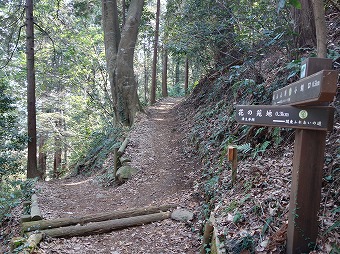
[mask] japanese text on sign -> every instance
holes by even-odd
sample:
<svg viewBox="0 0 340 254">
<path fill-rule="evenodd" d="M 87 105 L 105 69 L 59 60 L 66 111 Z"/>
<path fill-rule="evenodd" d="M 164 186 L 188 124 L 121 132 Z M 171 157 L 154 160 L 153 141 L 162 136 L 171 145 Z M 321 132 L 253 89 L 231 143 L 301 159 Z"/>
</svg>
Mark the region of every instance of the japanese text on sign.
<svg viewBox="0 0 340 254">
<path fill-rule="evenodd" d="M 317 107 L 301 108 L 290 106 L 251 105 L 244 106 L 236 106 L 236 120 L 240 123 L 254 125 L 273 126 L 293 128 L 308 129 L 329 129 L 330 123 L 333 118 L 333 109 L 330 107 Z"/>
<path fill-rule="evenodd" d="M 272 105 L 284 105 L 286 104 L 295 105 L 306 103 L 332 101 L 337 88 L 336 85 L 337 75 L 338 77 L 337 71 L 321 71 L 317 73 L 301 80 L 285 87 L 273 92 Z"/>
</svg>

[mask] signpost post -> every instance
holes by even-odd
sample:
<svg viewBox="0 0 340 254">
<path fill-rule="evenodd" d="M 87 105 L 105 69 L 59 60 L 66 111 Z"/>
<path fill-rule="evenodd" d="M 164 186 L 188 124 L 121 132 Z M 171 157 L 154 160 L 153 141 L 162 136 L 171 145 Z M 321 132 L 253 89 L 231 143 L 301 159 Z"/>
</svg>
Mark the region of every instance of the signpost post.
<svg viewBox="0 0 340 254">
<path fill-rule="evenodd" d="M 302 71 L 309 76 L 274 92 L 272 101 L 274 105 L 249 105 L 245 106 L 241 105 L 236 106 L 236 119 L 240 124 L 296 128 L 295 137 L 292 180 L 290 198 L 288 222 L 287 245 L 286 253 L 290 254 L 301 253 L 308 253 L 310 249 L 315 246 L 318 232 L 318 220 L 317 215 L 320 205 L 325 146 L 327 130 L 331 130 L 333 125 L 334 109 L 327 106 L 314 106 L 333 101 L 337 88 L 338 71 L 320 70 L 326 66 L 331 66 L 329 59 L 320 59 L 314 58 L 303 62 Z"/>
</svg>

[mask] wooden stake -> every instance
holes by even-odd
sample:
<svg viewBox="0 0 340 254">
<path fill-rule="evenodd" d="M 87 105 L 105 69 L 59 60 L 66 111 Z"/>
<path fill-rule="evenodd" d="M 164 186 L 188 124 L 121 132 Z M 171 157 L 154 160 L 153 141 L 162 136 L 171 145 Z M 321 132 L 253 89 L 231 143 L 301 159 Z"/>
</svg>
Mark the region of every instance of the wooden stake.
<svg viewBox="0 0 340 254">
<path fill-rule="evenodd" d="M 322 181 L 324 158 L 326 131 L 308 130 L 296 130 L 295 137 L 294 153 L 292 179 L 289 210 L 289 217 L 287 241 L 287 254 L 302 253 L 308 253 L 315 245 L 318 232 L 318 219 L 317 214 L 320 207 Z"/>
<path fill-rule="evenodd" d="M 207 253 L 206 248 L 210 246 L 211 245 L 211 241 L 213 230 L 214 228 L 212 223 L 210 219 L 206 222 L 204 229 L 204 233 L 203 236 L 201 249 L 200 254 L 204 254 Z"/>
<path fill-rule="evenodd" d="M 238 165 L 237 156 L 237 148 L 233 146 L 229 146 L 228 149 L 228 159 L 232 164 L 232 184 L 233 186 L 236 181 L 237 175 L 237 163 Z"/>
<path fill-rule="evenodd" d="M 118 148 L 114 148 L 114 166 L 113 173 L 114 179 L 116 179 L 116 175 L 118 168 Z"/>
<path fill-rule="evenodd" d="M 130 139 L 126 138 L 125 139 L 121 145 L 118 151 L 118 155 L 119 157 L 122 156 L 128 144 L 129 140 Z"/>
</svg>

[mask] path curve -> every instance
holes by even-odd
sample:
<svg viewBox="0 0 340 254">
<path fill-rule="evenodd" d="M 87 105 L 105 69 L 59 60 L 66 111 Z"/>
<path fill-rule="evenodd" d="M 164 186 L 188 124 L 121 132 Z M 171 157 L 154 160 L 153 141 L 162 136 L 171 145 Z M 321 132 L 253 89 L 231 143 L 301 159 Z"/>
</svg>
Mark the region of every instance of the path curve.
<svg viewBox="0 0 340 254">
<path fill-rule="evenodd" d="M 126 183 L 116 188 L 103 188 L 98 185 L 95 177 L 78 177 L 65 180 L 40 183 L 39 202 L 44 218 L 48 219 L 100 212 L 104 212 L 151 205 L 174 204 L 194 211 L 198 208 L 198 204 L 193 197 L 193 184 L 199 170 L 193 159 L 185 157 L 183 150 L 185 146 L 183 142 L 184 134 L 176 115 L 176 106 L 180 103 L 180 99 L 168 98 L 148 108 L 146 114 L 140 115 L 139 119 L 130 134 L 130 141 L 125 154 L 132 159 L 131 164 L 139 170 L 138 174 Z M 106 234 L 81 237 L 75 237 L 68 239 L 48 239 L 41 243 L 41 247 L 38 253 L 110 253 L 115 254 L 132 253 L 197 253 L 199 248 L 199 239 L 198 230 L 191 230 L 195 227 L 167 219 L 163 221 L 147 225 L 116 231 Z"/>
</svg>

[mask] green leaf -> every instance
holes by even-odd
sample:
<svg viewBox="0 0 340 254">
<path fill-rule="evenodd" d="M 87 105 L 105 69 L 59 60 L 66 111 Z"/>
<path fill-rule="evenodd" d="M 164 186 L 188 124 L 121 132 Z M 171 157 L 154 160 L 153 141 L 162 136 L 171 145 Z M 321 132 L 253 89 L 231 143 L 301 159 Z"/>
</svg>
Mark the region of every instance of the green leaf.
<svg viewBox="0 0 340 254">
<path fill-rule="evenodd" d="M 340 207 L 335 208 L 333 211 L 332 209 L 332 213 L 336 213 L 339 212 L 340 214 Z"/>
<path fill-rule="evenodd" d="M 335 229 L 338 227 L 340 227 L 340 221 L 336 221 L 333 225 L 328 228 L 324 234 L 326 234 Z"/>
<path fill-rule="evenodd" d="M 235 224 L 239 222 L 243 217 L 241 213 L 237 212 L 234 217 L 233 220 L 233 221 Z"/>
<path fill-rule="evenodd" d="M 302 7 L 301 2 L 298 0 L 289 0 L 289 4 L 293 6 L 298 9 L 301 9 Z"/>
<path fill-rule="evenodd" d="M 273 219 L 274 218 L 270 217 L 266 220 L 266 222 L 262 230 L 262 235 L 264 235 L 268 229 L 270 224 L 271 224 L 272 221 L 273 223 Z"/>
<path fill-rule="evenodd" d="M 329 182 L 333 181 L 333 176 L 331 175 L 327 176 L 324 178 L 327 182 Z"/>
</svg>

